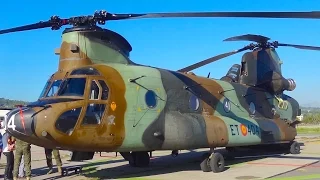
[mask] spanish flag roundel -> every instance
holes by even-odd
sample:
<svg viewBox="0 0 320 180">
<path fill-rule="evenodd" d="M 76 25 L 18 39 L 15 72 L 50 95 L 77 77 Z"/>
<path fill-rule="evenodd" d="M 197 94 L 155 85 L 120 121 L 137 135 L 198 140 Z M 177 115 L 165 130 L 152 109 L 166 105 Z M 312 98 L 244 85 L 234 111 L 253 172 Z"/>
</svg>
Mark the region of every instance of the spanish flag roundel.
<svg viewBox="0 0 320 180">
<path fill-rule="evenodd" d="M 247 127 L 245 125 L 241 124 L 240 126 L 241 132 L 243 136 L 246 136 L 248 131 L 247 132 Z"/>
</svg>

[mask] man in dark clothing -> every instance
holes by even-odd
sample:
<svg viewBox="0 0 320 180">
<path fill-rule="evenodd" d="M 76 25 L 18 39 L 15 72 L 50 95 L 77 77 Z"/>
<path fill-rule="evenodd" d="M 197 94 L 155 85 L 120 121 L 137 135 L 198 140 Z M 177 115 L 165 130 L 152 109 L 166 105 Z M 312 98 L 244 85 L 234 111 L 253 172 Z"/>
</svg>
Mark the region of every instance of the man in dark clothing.
<svg viewBox="0 0 320 180">
<path fill-rule="evenodd" d="M 61 174 L 62 168 L 61 170 L 62 163 L 59 152 L 57 149 L 45 149 L 45 153 L 46 157 L 47 165 L 49 169 L 48 173 L 46 174 L 48 174 L 52 173 L 52 169 L 53 165 L 52 160 L 52 154 L 53 154 L 55 159 L 59 174 L 60 172 Z"/>
<path fill-rule="evenodd" d="M 14 163 L 13 174 L 14 180 L 16 180 L 18 177 L 20 162 L 21 164 L 22 154 L 24 157 L 24 162 L 25 170 L 26 174 L 25 175 L 27 180 L 30 180 L 31 176 L 31 144 L 18 139 L 16 139 L 16 147 Z"/>
</svg>

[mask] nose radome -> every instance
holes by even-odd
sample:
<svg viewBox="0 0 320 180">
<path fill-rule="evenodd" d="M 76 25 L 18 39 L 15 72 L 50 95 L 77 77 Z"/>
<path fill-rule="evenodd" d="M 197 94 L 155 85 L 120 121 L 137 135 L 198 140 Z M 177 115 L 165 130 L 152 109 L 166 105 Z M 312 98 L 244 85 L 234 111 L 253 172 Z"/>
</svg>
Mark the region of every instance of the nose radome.
<svg viewBox="0 0 320 180">
<path fill-rule="evenodd" d="M 24 107 L 22 108 L 17 108 L 13 110 L 8 113 L 7 118 L 6 127 L 9 133 L 10 133 L 13 135 L 18 135 L 16 136 L 22 135 L 26 135 L 28 136 L 35 135 L 35 131 L 36 115 L 34 117 L 35 112 L 32 108 Z"/>
</svg>

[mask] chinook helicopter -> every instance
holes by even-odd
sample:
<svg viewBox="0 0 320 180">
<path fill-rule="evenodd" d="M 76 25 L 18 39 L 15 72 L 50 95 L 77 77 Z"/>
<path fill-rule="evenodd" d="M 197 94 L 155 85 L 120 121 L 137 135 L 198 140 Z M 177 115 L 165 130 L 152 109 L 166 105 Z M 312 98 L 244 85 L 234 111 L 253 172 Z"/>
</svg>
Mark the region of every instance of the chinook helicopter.
<svg viewBox="0 0 320 180">
<path fill-rule="evenodd" d="M 138 64 L 130 60 L 131 45 L 126 39 L 116 32 L 96 26 L 103 25 L 106 21 L 145 18 L 180 17 L 245 17 L 276 18 L 320 18 L 319 12 L 224 12 L 178 13 L 126 14 L 112 14 L 105 11 L 97 11 L 93 16 L 81 16 L 64 19 L 52 15 L 51 20 L 0 31 L 0 34 L 51 27 L 52 30 L 57 30 L 66 25 L 73 25 L 63 31 L 61 47 L 55 51 L 59 58 L 59 67 L 46 83 L 38 100 L 27 105 L 11 110 L 5 117 L 6 130 L 13 136 L 35 145 L 53 149 L 61 149 L 73 151 L 78 159 L 92 159 L 95 152 L 118 152 L 128 161 L 131 166 L 140 167 L 148 166 L 150 161 L 149 152 L 159 150 L 172 150 L 174 155 L 180 150 L 187 149 L 210 148 L 211 152 L 206 154 L 199 167 L 205 172 L 223 172 L 225 163 L 224 156 L 212 150 L 218 147 L 225 147 L 229 150 L 238 147 L 282 145 L 285 150 L 293 154 L 300 153 L 300 146 L 295 140 L 297 133 L 295 127 L 298 122 L 296 117 L 300 115 L 299 103 L 293 98 L 283 93 L 295 89 L 296 85 L 294 80 L 284 78 L 281 72 L 281 61 L 275 49 L 280 46 L 288 46 L 303 49 L 320 50 L 320 47 L 298 45 L 269 42 L 269 38 L 259 35 L 247 34 L 226 39 L 226 41 L 238 41 L 242 40 L 255 42 L 240 49 L 219 55 L 175 71 Z M 241 64 L 234 64 L 225 76 L 219 79 L 198 76 L 190 71 L 218 60 L 247 50 L 251 50 L 242 56 Z"/>
</svg>

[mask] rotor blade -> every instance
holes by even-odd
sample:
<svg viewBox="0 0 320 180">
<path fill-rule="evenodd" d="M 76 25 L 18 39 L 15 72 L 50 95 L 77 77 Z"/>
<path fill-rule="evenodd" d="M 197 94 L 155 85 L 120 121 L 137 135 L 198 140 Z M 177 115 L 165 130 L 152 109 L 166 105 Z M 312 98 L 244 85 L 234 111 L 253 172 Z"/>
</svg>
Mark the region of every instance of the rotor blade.
<svg viewBox="0 0 320 180">
<path fill-rule="evenodd" d="M 178 70 L 178 72 L 187 72 L 195 69 L 208 64 L 221 59 L 235 54 L 241 52 L 245 50 L 250 49 L 250 48 L 251 47 L 247 46 L 241 49 L 236 50 L 229 52 L 218 55 L 202 61 L 189 66 L 182 69 Z"/>
<path fill-rule="evenodd" d="M 0 34 L 2 34 L 14 32 L 25 31 L 29 30 L 38 29 L 42 28 L 51 27 L 51 25 L 50 21 L 44 21 L 46 22 L 41 22 L 28 25 L 18 27 L 2 30 L 0 30 Z"/>
<path fill-rule="evenodd" d="M 13 32 L 26 31 L 30 30 L 46 28 L 51 27 L 52 30 L 56 30 L 60 28 L 61 26 L 66 25 L 70 23 L 70 20 L 68 19 L 61 19 L 57 16 L 52 16 L 50 20 L 48 21 L 41 21 L 37 23 L 21 26 L 8 29 L 0 30 L 0 34 L 10 33 Z"/>
<path fill-rule="evenodd" d="M 320 51 L 320 47 L 315 46 L 311 46 L 299 45 L 290 44 L 278 43 L 277 46 L 281 46 L 294 47 L 300 49 L 315 50 L 316 50 Z"/>
<path fill-rule="evenodd" d="M 320 11 L 311 11 L 307 12 L 188 12 L 166 13 L 157 13 L 135 14 L 112 14 L 108 13 L 107 21 L 108 20 L 116 20 L 129 19 L 145 18 L 149 18 L 182 17 L 233 17 L 248 18 L 246 17 L 255 18 L 293 18 L 314 19 L 320 19 Z"/>
<path fill-rule="evenodd" d="M 243 35 L 231 37 L 224 40 L 222 41 L 251 41 L 259 43 L 265 43 L 269 40 L 271 39 L 269 38 L 261 35 L 247 34 L 245 35 Z"/>
</svg>

